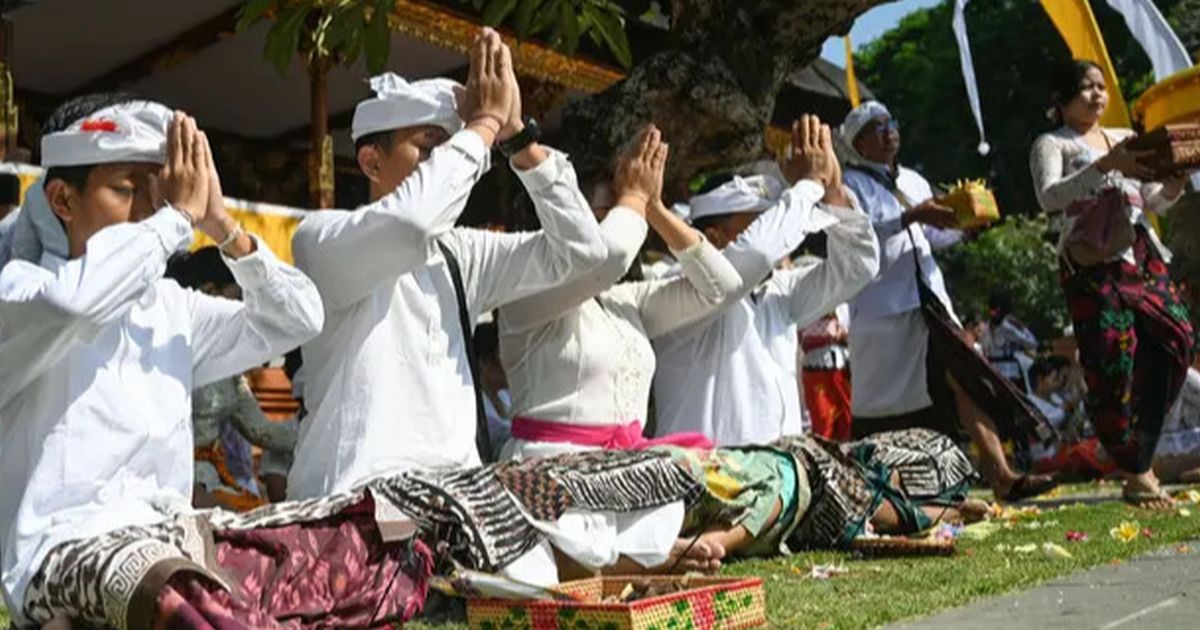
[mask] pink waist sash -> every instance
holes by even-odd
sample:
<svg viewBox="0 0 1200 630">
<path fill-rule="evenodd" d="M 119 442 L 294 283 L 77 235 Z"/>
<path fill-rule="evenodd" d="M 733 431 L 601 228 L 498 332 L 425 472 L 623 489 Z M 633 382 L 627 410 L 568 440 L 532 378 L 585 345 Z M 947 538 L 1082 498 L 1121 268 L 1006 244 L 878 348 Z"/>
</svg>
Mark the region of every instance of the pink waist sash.
<svg viewBox="0 0 1200 630">
<path fill-rule="evenodd" d="M 678 433 L 654 439 L 648 439 L 643 436 L 641 422 L 636 420 L 624 425 L 582 426 L 522 417 L 513 419 L 511 434 L 513 438 L 531 442 L 572 443 L 577 445 L 599 447 L 610 450 L 640 450 L 656 446 L 668 445 L 689 448 L 710 450 L 714 446 L 707 437 L 698 433 Z"/>
</svg>

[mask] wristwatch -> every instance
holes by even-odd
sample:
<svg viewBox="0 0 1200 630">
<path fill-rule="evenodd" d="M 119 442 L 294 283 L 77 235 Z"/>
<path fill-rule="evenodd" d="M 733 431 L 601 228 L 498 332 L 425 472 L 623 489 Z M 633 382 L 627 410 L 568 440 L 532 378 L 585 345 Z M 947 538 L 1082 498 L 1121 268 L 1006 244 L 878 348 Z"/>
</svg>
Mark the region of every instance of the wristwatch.
<svg viewBox="0 0 1200 630">
<path fill-rule="evenodd" d="M 507 158 L 512 157 L 540 139 L 541 135 L 541 130 L 535 119 L 528 117 L 523 118 L 524 128 L 520 133 L 502 142 L 498 143 L 497 148 L 501 154 Z"/>
</svg>

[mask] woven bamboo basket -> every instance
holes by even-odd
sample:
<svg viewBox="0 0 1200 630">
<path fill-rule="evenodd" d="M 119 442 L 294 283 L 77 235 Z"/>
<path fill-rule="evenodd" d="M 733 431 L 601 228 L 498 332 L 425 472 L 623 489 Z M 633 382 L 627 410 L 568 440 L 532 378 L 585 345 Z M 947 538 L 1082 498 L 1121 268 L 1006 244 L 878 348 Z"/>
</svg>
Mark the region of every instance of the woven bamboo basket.
<svg viewBox="0 0 1200 630">
<path fill-rule="evenodd" d="M 665 630 L 677 628 L 692 628 L 696 630 L 732 630 L 766 625 L 765 598 L 762 579 L 755 578 L 689 577 L 686 590 L 627 603 L 601 603 L 602 599 L 619 594 L 630 582 L 680 583 L 684 578 L 678 576 L 638 577 L 611 576 L 563 583 L 555 589 L 579 598 L 581 602 L 528 601 L 493 599 L 472 599 L 468 601 L 468 619 L 471 630 L 554 630 L 560 628 L 575 630 Z"/>
</svg>

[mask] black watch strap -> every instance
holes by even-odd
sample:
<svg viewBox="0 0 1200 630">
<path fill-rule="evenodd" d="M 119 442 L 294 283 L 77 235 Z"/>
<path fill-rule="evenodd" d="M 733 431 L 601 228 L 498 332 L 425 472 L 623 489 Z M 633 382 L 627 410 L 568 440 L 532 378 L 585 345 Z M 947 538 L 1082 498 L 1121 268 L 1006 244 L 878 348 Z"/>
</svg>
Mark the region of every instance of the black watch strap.
<svg viewBox="0 0 1200 630">
<path fill-rule="evenodd" d="M 541 135 L 540 128 L 535 119 L 527 117 L 524 120 L 524 128 L 521 132 L 509 139 L 499 143 L 497 147 L 501 154 L 508 158 L 512 157 L 540 139 Z"/>
</svg>

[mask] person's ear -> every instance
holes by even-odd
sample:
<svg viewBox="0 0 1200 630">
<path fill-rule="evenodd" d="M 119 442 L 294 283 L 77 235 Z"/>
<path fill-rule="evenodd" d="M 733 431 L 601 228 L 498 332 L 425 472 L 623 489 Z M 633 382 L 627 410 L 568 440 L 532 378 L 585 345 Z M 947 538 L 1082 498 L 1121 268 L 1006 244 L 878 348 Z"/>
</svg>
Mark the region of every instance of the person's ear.
<svg viewBox="0 0 1200 630">
<path fill-rule="evenodd" d="M 380 172 L 382 168 L 383 155 L 376 146 L 369 144 L 359 149 L 357 156 L 358 165 L 363 174 L 371 181 L 375 183 L 379 183 Z"/>
<path fill-rule="evenodd" d="M 70 224 L 79 205 L 79 196 L 75 188 L 62 179 L 55 179 L 46 183 L 44 191 L 50 207 L 54 214 L 66 225 Z"/>
<path fill-rule="evenodd" d="M 704 228 L 703 233 L 708 242 L 713 245 L 716 249 L 722 249 L 727 245 L 728 241 L 725 236 L 724 232 L 714 225 L 711 225 Z"/>
</svg>

